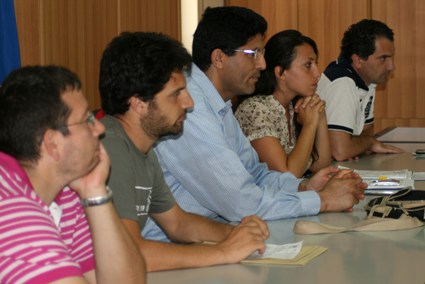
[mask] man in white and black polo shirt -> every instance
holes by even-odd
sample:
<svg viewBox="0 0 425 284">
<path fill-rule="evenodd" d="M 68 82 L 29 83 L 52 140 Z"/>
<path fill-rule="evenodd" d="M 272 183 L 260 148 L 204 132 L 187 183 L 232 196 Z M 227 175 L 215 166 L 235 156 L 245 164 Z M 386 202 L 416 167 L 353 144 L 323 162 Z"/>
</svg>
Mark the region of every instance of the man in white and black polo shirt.
<svg viewBox="0 0 425 284">
<path fill-rule="evenodd" d="M 341 46 L 341 53 L 337 60 L 329 64 L 323 73 L 319 82 L 318 91 L 321 98 L 326 101 L 326 111 L 333 158 L 339 161 L 355 158 L 362 153 L 369 151 L 377 153 L 398 153 L 403 151 L 399 148 L 379 142 L 373 135 L 375 90 L 376 84 L 382 84 L 386 83 L 391 73 L 395 69 L 393 58 L 395 52 L 393 31 L 384 23 L 374 20 L 365 19 L 350 26 L 344 34 Z"/>
</svg>

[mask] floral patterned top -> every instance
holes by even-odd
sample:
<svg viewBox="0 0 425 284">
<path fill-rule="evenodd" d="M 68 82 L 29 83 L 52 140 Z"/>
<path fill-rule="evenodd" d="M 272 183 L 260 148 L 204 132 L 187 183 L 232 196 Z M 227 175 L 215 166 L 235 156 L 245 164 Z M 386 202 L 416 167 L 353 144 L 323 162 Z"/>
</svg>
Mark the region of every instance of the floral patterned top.
<svg viewBox="0 0 425 284">
<path fill-rule="evenodd" d="M 292 142 L 290 139 L 285 108 L 277 101 L 273 95 L 257 95 L 243 101 L 238 107 L 235 113 L 235 115 L 246 137 L 251 141 L 264 137 L 269 136 L 277 138 L 282 146 L 283 146 L 287 155 L 291 152 L 296 142 L 295 129 L 293 122 L 294 111 L 292 103 L 289 105 L 290 119 L 290 123 Z M 311 166 L 312 160 L 310 157 L 306 170 Z"/>
</svg>

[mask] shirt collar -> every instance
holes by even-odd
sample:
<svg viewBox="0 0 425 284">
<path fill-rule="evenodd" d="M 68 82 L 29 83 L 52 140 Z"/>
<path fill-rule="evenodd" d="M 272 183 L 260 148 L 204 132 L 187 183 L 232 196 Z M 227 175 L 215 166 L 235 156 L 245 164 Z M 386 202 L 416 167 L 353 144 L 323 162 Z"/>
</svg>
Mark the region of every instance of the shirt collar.
<svg viewBox="0 0 425 284">
<path fill-rule="evenodd" d="M 341 53 L 335 63 L 338 65 L 342 66 L 349 70 L 352 74 L 353 75 L 352 77 L 357 87 L 363 89 L 367 91 L 369 91 L 369 89 L 368 87 L 363 80 L 359 75 L 354 69 L 351 64 Z"/>
<path fill-rule="evenodd" d="M 210 80 L 203 71 L 199 69 L 199 68 L 196 64 L 192 63 L 192 71 L 189 77 L 188 76 L 188 81 L 192 80 L 196 82 L 199 87 L 204 95 L 206 100 L 208 101 L 213 110 L 221 116 L 224 116 L 228 111 L 232 109 L 232 105 L 231 100 L 225 102 L 215 87 Z"/>
</svg>

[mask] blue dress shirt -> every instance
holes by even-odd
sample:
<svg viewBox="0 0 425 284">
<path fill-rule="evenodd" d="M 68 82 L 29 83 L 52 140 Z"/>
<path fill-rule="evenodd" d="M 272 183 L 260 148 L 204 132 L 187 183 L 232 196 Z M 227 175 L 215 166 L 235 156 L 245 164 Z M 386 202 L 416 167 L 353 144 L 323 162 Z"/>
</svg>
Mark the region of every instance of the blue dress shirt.
<svg viewBox="0 0 425 284">
<path fill-rule="evenodd" d="M 230 101 L 225 103 L 209 79 L 194 63 L 191 74 L 187 79 L 187 88 L 194 101 L 194 109 L 188 113 L 184 126 L 183 134 L 178 137 L 168 137 L 157 143 L 155 149 L 164 173 L 165 179 L 179 205 L 187 211 L 222 221 L 240 221 L 243 217 L 254 214 L 266 220 L 270 220 L 317 214 L 320 208 L 320 199 L 317 193 L 313 191 L 298 192 L 298 187 L 301 180 L 296 178 L 290 173 L 282 173 L 269 170 L 265 164 L 260 162 L 257 154 L 243 133 L 233 114 Z M 152 221 L 148 222 L 142 234 L 148 239 L 164 239 L 164 234 Z"/>
</svg>

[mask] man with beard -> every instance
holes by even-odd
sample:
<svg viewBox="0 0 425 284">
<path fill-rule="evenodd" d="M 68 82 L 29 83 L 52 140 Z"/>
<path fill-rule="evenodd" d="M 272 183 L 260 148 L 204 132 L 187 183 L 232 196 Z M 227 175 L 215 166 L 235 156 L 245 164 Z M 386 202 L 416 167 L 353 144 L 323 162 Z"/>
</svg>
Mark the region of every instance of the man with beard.
<svg viewBox="0 0 425 284">
<path fill-rule="evenodd" d="M 104 127 L 88 109 L 88 104 L 81 90 L 81 84 L 77 76 L 65 68 L 54 66 L 28 66 L 14 71 L 8 76 L 0 89 L 0 283 L 145 283 L 146 279 L 144 261 L 135 244 L 121 222 L 112 204 L 112 195 L 106 184 L 110 166 L 110 161 L 103 146 L 99 141 L 99 137 L 104 131 Z"/>
<path fill-rule="evenodd" d="M 318 86 L 318 92 L 320 96 L 326 103 L 326 111 L 333 159 L 340 161 L 354 158 L 367 151 L 378 153 L 399 153 L 403 151 L 399 148 L 379 142 L 374 136 L 374 108 L 376 84 L 385 84 L 395 67 L 393 58 L 395 52 L 393 31 L 385 24 L 376 20 L 364 19 L 350 26 L 344 34 L 341 46 L 341 53 L 338 59 L 330 64 L 323 73 Z"/>
<path fill-rule="evenodd" d="M 172 134 L 178 134 L 182 132 L 187 110 L 193 109 L 193 101 L 186 88 L 185 72 L 190 72 L 191 57 L 180 43 L 161 34 L 136 32 L 137 33 L 124 33 L 112 40 L 104 52 L 101 62 L 99 89 L 101 94 L 103 111 L 107 114 L 102 120 L 106 128 L 105 136 L 102 140 L 111 158 L 111 173 L 108 183 L 114 192 L 114 203 L 123 223 L 132 236 L 146 260 L 148 271 L 197 267 L 238 262 L 257 250 L 261 253 L 266 249 L 264 242 L 269 233 L 266 224 L 256 216 L 250 216 L 243 219 L 240 225 L 234 226 L 217 222 L 201 216 L 185 212 L 179 207 L 164 180 L 163 173 L 152 147 L 159 138 Z M 184 245 L 146 240 L 140 234 L 149 215 L 160 226 L 162 231 L 173 241 L 183 243 Z M 204 241 L 214 242 L 216 245 L 198 244 Z M 197 243 L 190 246 L 186 243 Z"/>
</svg>

